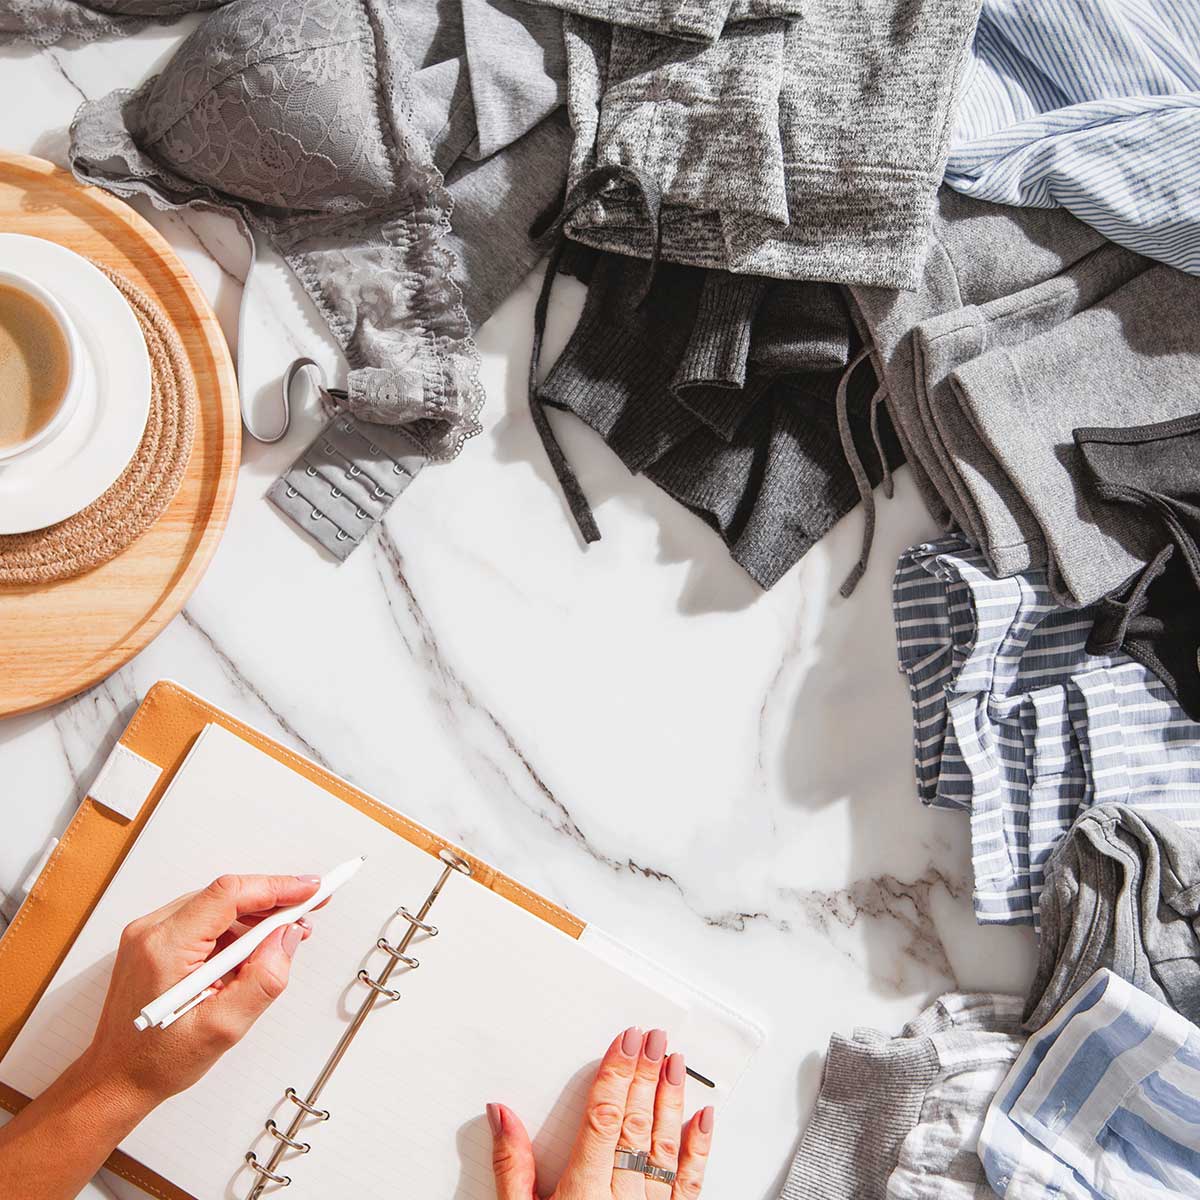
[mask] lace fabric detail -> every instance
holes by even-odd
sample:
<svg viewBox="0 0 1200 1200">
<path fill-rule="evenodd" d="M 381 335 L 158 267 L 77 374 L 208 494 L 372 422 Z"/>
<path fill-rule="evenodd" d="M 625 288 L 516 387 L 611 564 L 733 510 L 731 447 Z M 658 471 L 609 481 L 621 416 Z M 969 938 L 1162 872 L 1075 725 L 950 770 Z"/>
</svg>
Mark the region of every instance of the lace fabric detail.
<svg viewBox="0 0 1200 1200">
<path fill-rule="evenodd" d="M 75 0 L 21 0 L 0 13 L 0 46 L 12 43 L 25 43 L 40 47 L 50 46 L 66 38 L 88 43 L 102 37 L 131 35 L 152 24 L 166 23 L 182 15 L 219 7 L 231 0 L 94 0 L 89 5 Z"/>
<path fill-rule="evenodd" d="M 483 394 L 478 375 L 478 356 L 454 274 L 457 263 L 444 241 L 450 229 L 451 200 L 427 142 L 413 123 L 412 65 L 402 51 L 402 29 L 387 5 L 373 0 L 296 0 L 284 7 L 261 0 L 241 0 L 209 17 L 182 45 L 164 71 L 137 89 L 83 104 L 71 128 L 71 163 L 78 177 L 124 195 L 145 194 L 160 208 L 195 207 L 230 213 L 265 233 L 289 262 L 345 351 L 351 368 L 346 407 L 366 421 L 403 426 L 431 458 L 451 459 L 478 430 Z"/>
</svg>

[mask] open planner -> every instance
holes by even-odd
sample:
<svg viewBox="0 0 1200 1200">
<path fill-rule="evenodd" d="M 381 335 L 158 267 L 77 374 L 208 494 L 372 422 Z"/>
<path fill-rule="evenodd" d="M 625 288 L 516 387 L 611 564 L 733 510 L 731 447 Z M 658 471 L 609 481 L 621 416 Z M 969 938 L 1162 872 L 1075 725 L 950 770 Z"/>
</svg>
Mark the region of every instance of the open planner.
<svg viewBox="0 0 1200 1200">
<path fill-rule="evenodd" d="M 598 1054 L 625 1025 L 663 1026 L 708 1082 L 688 1080 L 690 1106 L 725 1100 L 761 1038 L 752 1025 L 493 869 L 171 684 L 158 684 L 148 696 L 116 753 L 124 756 L 86 803 L 94 828 L 69 829 L 58 851 L 70 859 L 89 839 L 111 868 L 56 905 L 56 854 L 46 866 L 0 948 L 0 977 L 19 986 L 0 1006 L 0 1100 L 12 1109 L 44 1088 L 87 1046 L 104 996 L 120 931 L 130 920 L 224 872 L 322 873 L 344 859 L 366 854 L 364 866 L 312 919 L 315 934 L 299 948 L 287 991 L 200 1083 L 159 1107 L 125 1142 L 112 1166 L 156 1196 L 176 1198 L 319 1197 L 494 1199 L 485 1102 L 503 1099 L 527 1120 L 544 1176 L 552 1182 L 564 1166 Z M 54 965 L 29 941 L 40 925 L 62 944 Z M 139 721 L 173 719 L 148 741 Z M 170 752 L 147 755 L 166 738 Z"/>
</svg>

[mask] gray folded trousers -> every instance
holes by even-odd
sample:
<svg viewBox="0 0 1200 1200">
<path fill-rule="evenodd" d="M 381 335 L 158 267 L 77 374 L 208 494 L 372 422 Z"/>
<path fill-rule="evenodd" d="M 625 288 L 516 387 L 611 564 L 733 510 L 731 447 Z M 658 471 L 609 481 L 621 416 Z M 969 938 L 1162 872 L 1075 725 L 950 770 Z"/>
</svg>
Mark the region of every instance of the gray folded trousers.
<svg viewBox="0 0 1200 1200">
<path fill-rule="evenodd" d="M 1113 245 L 1062 211 L 1005 209 L 942 193 L 921 288 L 911 295 L 883 289 L 850 288 L 859 327 L 874 344 L 877 366 L 888 387 L 890 412 L 931 513 L 946 527 L 957 525 L 980 545 L 998 577 L 1045 566 L 1057 600 L 1070 606 L 1089 605 L 1135 573 L 1153 554 L 1152 531 L 1094 494 L 1071 435 L 1080 426 L 1122 427 L 1189 414 L 1200 406 L 1200 280 Z"/>
</svg>

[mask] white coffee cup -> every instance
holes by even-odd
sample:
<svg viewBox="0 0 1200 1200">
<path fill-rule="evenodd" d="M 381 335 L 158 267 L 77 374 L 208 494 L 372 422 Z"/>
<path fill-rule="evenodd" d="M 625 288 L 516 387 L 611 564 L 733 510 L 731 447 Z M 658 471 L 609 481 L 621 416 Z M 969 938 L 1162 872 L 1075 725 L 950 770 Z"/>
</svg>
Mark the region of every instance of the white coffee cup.
<svg viewBox="0 0 1200 1200">
<path fill-rule="evenodd" d="M 78 410 L 86 366 L 80 338 L 74 324 L 59 302 L 45 287 L 29 276 L 0 267 L 0 286 L 7 286 L 24 293 L 41 304 L 50 313 L 63 335 L 67 357 L 67 379 L 56 411 L 51 419 L 31 437 L 21 442 L 0 447 L 0 465 L 9 463 L 54 437 L 66 427 Z"/>
</svg>

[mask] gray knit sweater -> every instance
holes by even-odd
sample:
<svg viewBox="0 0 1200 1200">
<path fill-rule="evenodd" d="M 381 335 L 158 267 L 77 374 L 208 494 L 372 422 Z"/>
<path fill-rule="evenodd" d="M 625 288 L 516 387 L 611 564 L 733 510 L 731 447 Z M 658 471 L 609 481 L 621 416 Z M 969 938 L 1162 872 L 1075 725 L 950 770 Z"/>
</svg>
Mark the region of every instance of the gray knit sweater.
<svg viewBox="0 0 1200 1200">
<path fill-rule="evenodd" d="M 569 107 L 576 136 L 569 179 L 572 185 L 595 166 L 628 166 L 662 197 L 661 246 L 663 259 L 747 274 L 906 288 L 916 287 L 925 250 L 933 198 L 942 176 L 954 98 L 979 10 L 979 0 L 808 0 L 799 19 L 783 19 L 781 4 L 755 6 L 756 19 L 728 23 L 716 39 L 700 45 L 668 32 L 646 32 L 645 9 L 662 3 L 606 4 L 599 0 L 537 0 L 576 12 L 607 12 L 606 23 L 573 16 L 566 19 Z M 615 187 L 572 217 L 569 235 L 598 248 L 647 258 L 660 231 L 633 183 Z"/>
</svg>

